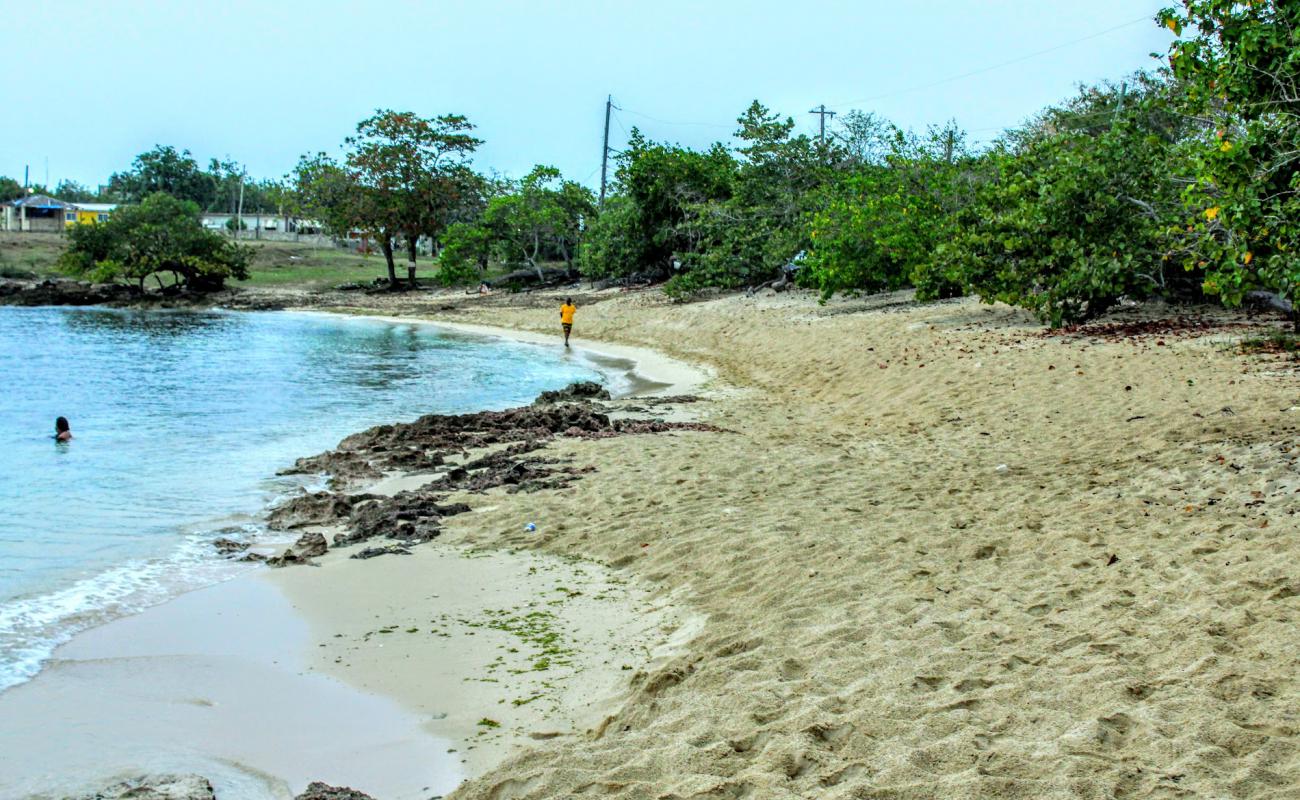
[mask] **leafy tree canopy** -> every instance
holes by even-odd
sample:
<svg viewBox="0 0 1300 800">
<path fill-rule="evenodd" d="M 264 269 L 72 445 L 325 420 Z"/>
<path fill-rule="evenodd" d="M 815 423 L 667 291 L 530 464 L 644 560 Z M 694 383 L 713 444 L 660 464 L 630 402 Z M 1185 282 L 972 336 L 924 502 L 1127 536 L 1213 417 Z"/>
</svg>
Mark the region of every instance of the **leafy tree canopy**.
<svg viewBox="0 0 1300 800">
<path fill-rule="evenodd" d="M 173 283 L 194 291 L 220 290 L 227 278 L 246 279 L 251 250 L 202 227 L 198 205 L 160 192 L 148 196 L 140 204 L 123 206 L 103 224 L 73 226 L 68 230 L 69 246 L 61 258 L 61 267 L 70 274 L 102 282 L 119 281 L 133 284 L 143 294 L 146 280 L 153 275 L 163 288 L 162 275 L 169 274 Z"/>
<path fill-rule="evenodd" d="M 1196 174 L 1185 195 L 1188 212 L 1182 249 L 1187 262 L 1205 267 L 1204 289 L 1231 304 L 1239 303 L 1250 290 L 1266 290 L 1290 301 L 1296 326 L 1300 330 L 1300 316 L 1293 311 L 1300 296 L 1300 4 L 1287 0 L 1184 0 L 1181 7 L 1164 9 L 1158 18 L 1180 38 L 1169 49 L 1169 70 L 1186 87 L 1179 106 L 1199 123 L 1189 155 Z"/>
</svg>

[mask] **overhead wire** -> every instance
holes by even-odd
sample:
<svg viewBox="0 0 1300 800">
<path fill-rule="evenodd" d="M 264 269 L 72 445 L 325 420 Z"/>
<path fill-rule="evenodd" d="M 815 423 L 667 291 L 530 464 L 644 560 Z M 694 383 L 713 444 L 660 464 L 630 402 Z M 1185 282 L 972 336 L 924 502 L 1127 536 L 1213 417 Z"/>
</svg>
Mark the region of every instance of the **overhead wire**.
<svg viewBox="0 0 1300 800">
<path fill-rule="evenodd" d="M 825 104 L 829 107 L 837 108 L 886 98 L 931 88 L 978 75 L 1058 51 L 1077 44 L 1095 39 L 1151 19 L 1151 15 L 1145 15 L 1105 30 L 1005 61 L 916 86 L 859 99 Z"/>
</svg>

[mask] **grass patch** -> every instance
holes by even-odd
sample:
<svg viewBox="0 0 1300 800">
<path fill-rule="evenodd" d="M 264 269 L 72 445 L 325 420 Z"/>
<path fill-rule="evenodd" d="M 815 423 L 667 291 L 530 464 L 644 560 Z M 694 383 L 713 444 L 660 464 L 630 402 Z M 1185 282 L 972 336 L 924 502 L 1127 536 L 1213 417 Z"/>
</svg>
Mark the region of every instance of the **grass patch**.
<svg viewBox="0 0 1300 800">
<path fill-rule="evenodd" d="M 0 236 L 0 277 L 23 278 L 47 277 L 58 275 L 57 260 L 66 248 L 67 240 L 63 235 L 55 233 L 28 233 L 2 232 Z"/>
<path fill-rule="evenodd" d="M 1249 354 L 1269 353 L 1292 354 L 1300 353 L 1300 334 L 1281 330 L 1275 330 L 1264 336 L 1254 337 L 1244 340 L 1240 346 L 1242 352 Z"/>
</svg>

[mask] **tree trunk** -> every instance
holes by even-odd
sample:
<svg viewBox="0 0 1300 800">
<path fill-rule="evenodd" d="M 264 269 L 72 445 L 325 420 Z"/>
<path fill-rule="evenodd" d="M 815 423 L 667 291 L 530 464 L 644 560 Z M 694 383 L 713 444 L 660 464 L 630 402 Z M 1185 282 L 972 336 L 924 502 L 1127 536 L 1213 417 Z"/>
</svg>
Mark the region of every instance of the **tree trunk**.
<svg viewBox="0 0 1300 800">
<path fill-rule="evenodd" d="M 529 264 L 534 268 L 538 278 L 539 284 L 544 282 L 544 276 L 542 270 L 537 262 L 537 257 L 540 251 L 540 236 L 534 233 L 534 243 L 532 253 L 528 257 Z"/>
<path fill-rule="evenodd" d="M 385 233 L 380 236 L 382 251 L 385 257 L 390 290 L 396 290 L 398 287 L 398 278 L 397 278 L 394 258 L 392 236 Z"/>
<path fill-rule="evenodd" d="M 417 287 L 416 276 L 416 270 L 417 248 L 418 238 L 412 238 L 408 235 L 407 240 L 408 258 L 408 262 L 407 266 L 409 287 L 413 289 Z"/>
</svg>

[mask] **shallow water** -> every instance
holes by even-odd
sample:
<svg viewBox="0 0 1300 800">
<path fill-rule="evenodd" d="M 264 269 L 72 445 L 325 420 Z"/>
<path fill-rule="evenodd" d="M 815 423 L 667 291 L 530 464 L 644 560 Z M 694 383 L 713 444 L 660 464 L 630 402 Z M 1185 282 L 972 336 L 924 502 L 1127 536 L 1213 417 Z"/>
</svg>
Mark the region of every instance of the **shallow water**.
<svg viewBox="0 0 1300 800">
<path fill-rule="evenodd" d="M 33 676 L 55 646 L 78 631 L 247 569 L 213 557 L 210 541 L 218 535 L 256 535 L 267 502 L 302 485 L 303 479 L 273 477 L 296 458 L 332 447 L 345 435 L 374 424 L 414 418 L 425 413 L 507 408 L 578 379 L 599 379 L 591 365 L 554 348 L 446 333 L 431 326 L 296 313 L 190 312 L 0 308 L 0 690 Z M 52 441 L 53 419 L 68 416 L 75 438 L 65 445 Z"/>
</svg>

